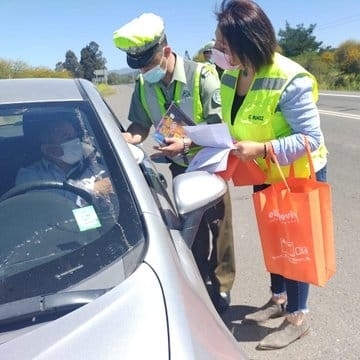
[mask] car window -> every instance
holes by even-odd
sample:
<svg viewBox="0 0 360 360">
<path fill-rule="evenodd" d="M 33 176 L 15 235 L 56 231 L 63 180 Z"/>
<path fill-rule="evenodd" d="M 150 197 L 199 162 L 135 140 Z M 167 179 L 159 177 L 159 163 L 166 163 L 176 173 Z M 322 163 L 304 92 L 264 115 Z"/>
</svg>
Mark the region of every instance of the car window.
<svg viewBox="0 0 360 360">
<path fill-rule="evenodd" d="M 10 137 L 21 136 L 23 135 L 22 120 L 22 115 L 8 115 L 6 116 L 0 116 L 0 138 L 5 138 Z"/>
<path fill-rule="evenodd" d="M 153 163 L 147 158 L 145 158 L 140 165 L 146 181 L 154 197 L 154 198 L 164 222 L 171 229 L 180 229 L 180 221 L 179 217 L 167 190 L 168 185 L 166 179 L 164 175 L 158 172 Z"/>
<path fill-rule="evenodd" d="M 143 227 L 135 199 L 123 167 L 112 151 L 97 115 L 91 106 L 84 100 L 63 103 L 0 105 L 0 245 L 0 304 L 34 296 L 58 292 L 95 277 L 110 264 L 116 261 L 123 262 L 123 272 L 113 277 L 112 287 L 131 274 L 142 260 L 145 239 Z M 70 123 L 64 127 L 64 122 Z"/>
</svg>

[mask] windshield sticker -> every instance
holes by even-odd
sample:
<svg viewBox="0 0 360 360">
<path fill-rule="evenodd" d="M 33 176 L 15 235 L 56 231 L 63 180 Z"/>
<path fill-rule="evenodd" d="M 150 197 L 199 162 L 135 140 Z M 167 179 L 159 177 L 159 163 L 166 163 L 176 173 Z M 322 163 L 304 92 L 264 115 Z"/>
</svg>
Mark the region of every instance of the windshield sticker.
<svg viewBox="0 0 360 360">
<path fill-rule="evenodd" d="M 72 210 L 76 221 L 80 231 L 85 231 L 98 228 L 102 226 L 93 206 L 91 205 L 89 206 L 88 206 Z"/>
</svg>

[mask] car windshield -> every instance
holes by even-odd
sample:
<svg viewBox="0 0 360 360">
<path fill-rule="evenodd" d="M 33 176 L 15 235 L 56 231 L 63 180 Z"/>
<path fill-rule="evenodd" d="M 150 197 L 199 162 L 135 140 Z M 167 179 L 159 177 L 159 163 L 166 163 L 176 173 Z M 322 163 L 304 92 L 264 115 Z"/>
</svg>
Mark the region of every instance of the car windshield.
<svg viewBox="0 0 360 360">
<path fill-rule="evenodd" d="M 109 288 L 119 283 L 133 272 L 142 259 L 145 240 L 143 227 L 136 202 L 120 159 L 116 157 L 97 114 L 86 100 L 64 102 L 0 105 L 0 304 L 6 303 L 75 288 L 77 284 L 93 280 L 112 263 L 119 262 L 116 275 L 111 277 L 112 282 L 102 286 Z"/>
</svg>

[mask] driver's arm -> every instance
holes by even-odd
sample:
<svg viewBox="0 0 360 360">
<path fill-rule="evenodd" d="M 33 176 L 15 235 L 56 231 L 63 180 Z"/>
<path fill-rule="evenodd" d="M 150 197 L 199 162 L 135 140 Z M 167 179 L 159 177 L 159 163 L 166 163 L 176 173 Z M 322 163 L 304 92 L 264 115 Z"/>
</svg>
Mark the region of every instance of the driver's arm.
<svg viewBox="0 0 360 360">
<path fill-rule="evenodd" d="M 35 181 L 42 180 L 41 172 L 37 170 L 38 169 L 34 166 L 29 166 L 31 167 L 21 168 L 19 169 L 15 180 L 15 185 L 18 185 L 26 183 Z"/>
<path fill-rule="evenodd" d="M 96 194 L 105 195 L 115 192 L 113 190 L 112 184 L 109 178 L 107 177 L 96 181 L 95 181 L 93 190 Z"/>
<path fill-rule="evenodd" d="M 95 196 L 103 196 L 108 195 L 114 192 L 111 181 L 108 175 L 106 170 L 101 166 L 97 165 L 96 167 L 91 165 L 85 170 L 80 179 L 69 179 L 68 182 L 73 185 L 80 188 L 93 192 Z"/>
</svg>

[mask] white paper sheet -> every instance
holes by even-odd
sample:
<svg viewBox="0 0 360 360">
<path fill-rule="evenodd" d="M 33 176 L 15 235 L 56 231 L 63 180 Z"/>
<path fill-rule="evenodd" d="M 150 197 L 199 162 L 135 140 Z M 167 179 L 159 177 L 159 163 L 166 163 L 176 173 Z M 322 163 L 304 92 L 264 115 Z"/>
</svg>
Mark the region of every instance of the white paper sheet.
<svg viewBox="0 0 360 360">
<path fill-rule="evenodd" d="M 184 128 L 187 135 L 194 143 L 203 146 L 203 147 L 195 156 L 190 163 L 186 171 L 187 172 L 197 170 L 203 170 L 211 173 L 226 170 L 228 157 L 231 150 L 235 148 L 228 129 L 227 125 L 223 123 L 213 124 L 193 126 L 185 126 Z"/>
<path fill-rule="evenodd" d="M 205 147 L 226 148 L 234 148 L 233 142 L 229 133 L 228 126 L 224 123 L 219 123 L 217 124 L 211 124 L 192 126 L 184 126 L 184 129 L 187 135 L 193 142 L 197 144 Z"/>
</svg>

